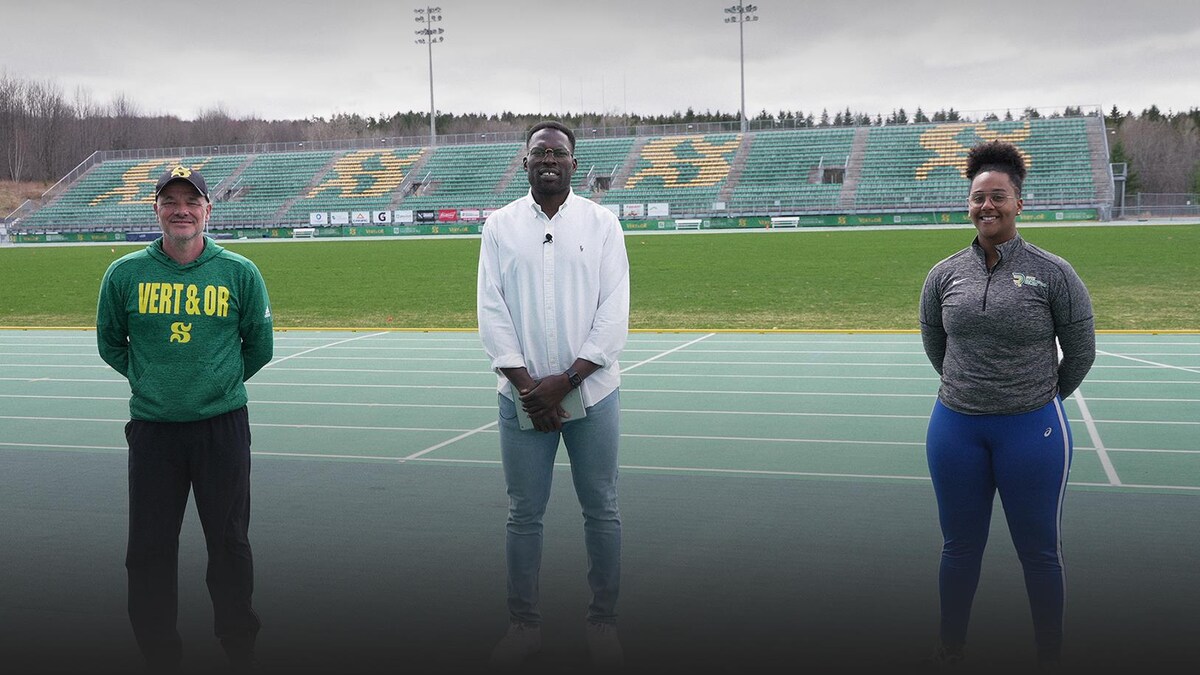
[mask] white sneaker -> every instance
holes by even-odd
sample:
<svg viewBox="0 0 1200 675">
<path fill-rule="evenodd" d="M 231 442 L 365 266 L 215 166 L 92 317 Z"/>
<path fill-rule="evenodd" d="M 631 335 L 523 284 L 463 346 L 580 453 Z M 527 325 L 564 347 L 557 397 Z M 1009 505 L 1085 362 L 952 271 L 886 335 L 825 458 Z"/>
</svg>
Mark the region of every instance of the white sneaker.
<svg viewBox="0 0 1200 675">
<path fill-rule="evenodd" d="M 616 624 L 588 621 L 586 627 L 586 639 L 593 667 L 601 671 L 613 671 L 622 668 L 624 663 L 623 652 L 618 636 Z"/>
<path fill-rule="evenodd" d="M 509 626 L 507 633 L 495 646 L 491 654 L 489 664 L 492 669 L 501 670 L 513 669 L 521 665 L 526 659 L 540 651 L 541 645 L 541 634 L 539 626 L 512 622 Z"/>
</svg>

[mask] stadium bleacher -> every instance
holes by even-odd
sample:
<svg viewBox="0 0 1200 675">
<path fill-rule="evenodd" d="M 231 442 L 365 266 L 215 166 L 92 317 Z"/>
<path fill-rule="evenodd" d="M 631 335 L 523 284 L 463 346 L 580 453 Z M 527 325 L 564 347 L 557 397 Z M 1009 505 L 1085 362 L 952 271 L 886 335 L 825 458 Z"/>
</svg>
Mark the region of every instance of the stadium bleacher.
<svg viewBox="0 0 1200 675">
<path fill-rule="evenodd" d="M 623 184 L 609 191 L 603 196 L 601 203 L 624 204 L 668 203 L 672 212 L 711 208 L 728 177 L 742 140 L 742 134 L 721 134 L 702 136 L 669 136 L 649 139 L 642 148 L 630 173 Z"/>
<path fill-rule="evenodd" d="M 53 202 L 36 211 L 21 223 L 21 230 L 49 229 L 106 231 L 111 230 L 153 229 L 157 227 L 152 211 L 154 186 L 160 174 L 169 167 L 182 164 L 201 171 L 209 182 L 210 190 L 231 174 L 246 158 L 240 155 L 223 155 L 208 157 L 188 157 L 148 160 L 122 160 L 103 162 L 91 170 Z"/>
<path fill-rule="evenodd" d="M 506 204 L 505 179 L 523 186 L 522 192 L 529 188 L 521 175 L 514 176 L 514 162 L 519 168 L 519 156 L 524 145 L 517 143 L 499 143 L 446 146 L 440 146 L 435 149 L 418 177 L 422 184 L 422 190 L 417 194 L 405 197 L 400 203 L 400 209 L 445 209 L 497 207 Z"/>
<path fill-rule="evenodd" d="M 823 183 L 823 169 L 827 167 L 845 167 L 851 151 L 855 128 L 835 128 L 757 133 L 753 141 L 743 170 L 728 202 L 728 209 L 735 212 L 784 211 L 799 211 L 833 208 L 837 204 L 842 187 L 841 183 Z"/>
<path fill-rule="evenodd" d="M 409 176 L 408 172 L 426 153 L 421 147 L 383 150 L 361 150 L 348 152 L 337 159 L 327 173 L 319 179 L 317 185 L 305 191 L 294 202 L 283 221 L 308 223 L 310 213 L 317 212 L 363 210 L 370 211 L 389 209 L 397 190 Z"/>
<path fill-rule="evenodd" d="M 1016 144 L 1026 158 L 1028 174 L 1023 193 L 1026 203 L 1080 204 L 1096 202 L 1085 120 L 1080 118 L 1066 118 L 1003 122 L 935 124 L 871 127 L 854 202 L 860 208 L 885 209 L 924 207 L 942 208 L 961 205 L 969 185 L 965 177 L 966 156 L 970 147 L 981 141 L 1005 140 Z"/>
<path fill-rule="evenodd" d="M 726 202 L 727 213 L 739 215 L 791 215 L 809 213 L 913 212 L 961 208 L 968 185 L 964 175 L 966 150 L 979 141 L 1002 139 L 1014 142 L 1027 157 L 1029 172 L 1024 191 L 1026 205 L 1099 206 L 1104 196 L 1094 177 L 1108 159 L 1095 156 L 1103 126 L 1091 118 L 1045 118 L 1028 120 L 802 129 L 733 133 L 604 138 L 578 138 L 574 187 L 579 194 L 610 206 L 668 204 L 672 217 L 712 213 L 715 202 Z M 529 187 L 521 164 L 523 145 L 520 141 L 415 147 L 223 154 L 142 160 L 114 159 L 96 163 L 46 203 L 10 226 L 14 232 L 147 230 L 156 228 L 150 208 L 156 175 L 173 164 L 182 163 L 204 171 L 216 202 L 211 223 L 222 228 L 308 225 L 311 212 L 496 208 L 526 193 Z"/>
<path fill-rule="evenodd" d="M 274 217 L 287 201 L 296 197 L 313 179 L 319 169 L 333 160 L 334 152 L 317 152 L 271 153 L 256 155 L 250 158 L 247 166 L 228 185 L 220 184 L 218 192 L 213 198 L 221 205 L 213 210 L 212 224 L 234 226 L 244 223 L 270 223 L 274 221 Z"/>
</svg>

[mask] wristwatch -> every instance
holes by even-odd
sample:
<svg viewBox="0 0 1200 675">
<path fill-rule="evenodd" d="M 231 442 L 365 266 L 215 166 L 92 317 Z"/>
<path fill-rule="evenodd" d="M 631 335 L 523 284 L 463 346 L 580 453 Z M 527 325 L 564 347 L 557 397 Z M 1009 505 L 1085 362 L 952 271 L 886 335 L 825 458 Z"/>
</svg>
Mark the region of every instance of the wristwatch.
<svg viewBox="0 0 1200 675">
<path fill-rule="evenodd" d="M 571 387 L 573 389 L 580 387 L 584 379 L 572 368 L 568 368 L 564 373 L 567 377 Z"/>
</svg>

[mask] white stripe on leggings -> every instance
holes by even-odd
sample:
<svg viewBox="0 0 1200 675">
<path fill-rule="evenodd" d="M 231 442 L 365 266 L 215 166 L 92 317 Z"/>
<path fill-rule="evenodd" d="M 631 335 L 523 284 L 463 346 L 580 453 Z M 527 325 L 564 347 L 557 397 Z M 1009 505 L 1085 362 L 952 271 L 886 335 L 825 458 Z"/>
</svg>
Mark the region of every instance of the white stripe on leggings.
<svg viewBox="0 0 1200 675">
<path fill-rule="evenodd" d="M 1071 449 L 1068 423 L 1059 398 L 1055 397 L 1053 401 L 1056 413 L 1058 418 L 1063 445 L 1063 468 L 1056 514 L 1056 553 L 1060 566 L 1060 574 L 1062 582 L 1063 595 L 1061 624 L 1065 631 L 1066 591 L 1065 565 L 1062 553 L 1062 538 L 1061 534 L 1062 514 L 1070 464 L 1070 455 Z"/>
</svg>

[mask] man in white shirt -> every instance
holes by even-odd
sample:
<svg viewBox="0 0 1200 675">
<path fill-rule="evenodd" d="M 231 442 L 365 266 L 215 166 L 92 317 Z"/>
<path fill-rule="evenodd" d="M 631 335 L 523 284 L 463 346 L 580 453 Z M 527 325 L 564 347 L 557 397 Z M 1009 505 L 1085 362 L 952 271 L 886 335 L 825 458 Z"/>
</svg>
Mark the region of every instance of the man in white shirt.
<svg viewBox="0 0 1200 675">
<path fill-rule="evenodd" d="M 490 215 L 483 230 L 478 276 L 477 310 L 481 340 L 498 377 L 500 445 L 509 499 L 506 545 L 510 629 L 492 653 L 492 665 L 513 668 L 541 649 L 538 579 L 542 548 L 542 520 L 549 497 L 554 463 L 560 437 L 568 451 L 575 490 L 583 511 L 589 582 L 592 592 L 585 632 L 593 663 L 604 670 L 622 666 L 623 657 L 615 626 L 620 570 L 621 525 L 617 502 L 619 419 L 619 355 L 628 339 L 629 267 L 620 223 L 612 212 L 573 193 L 570 182 L 576 167 L 574 133 L 560 122 L 541 122 L 529 129 L 525 162 L 531 193 Z M 572 418 L 561 404 L 568 395 L 581 395 L 585 416 Z M 534 428 L 522 430 L 517 418 L 518 406 L 527 413 Z"/>
</svg>

